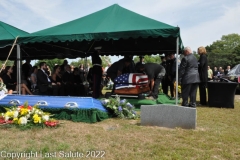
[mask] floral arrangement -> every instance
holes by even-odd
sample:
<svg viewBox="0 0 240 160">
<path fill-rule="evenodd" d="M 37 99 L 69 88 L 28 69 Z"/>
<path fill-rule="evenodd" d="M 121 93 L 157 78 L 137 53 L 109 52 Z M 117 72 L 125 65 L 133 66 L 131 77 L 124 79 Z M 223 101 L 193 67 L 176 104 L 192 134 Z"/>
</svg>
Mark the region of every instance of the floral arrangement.
<svg viewBox="0 0 240 160">
<path fill-rule="evenodd" d="M 107 107 L 105 108 L 114 114 L 112 115 L 120 118 L 134 119 L 138 118 L 138 116 L 135 111 L 134 108 L 134 106 L 129 103 L 126 99 L 120 100 L 120 98 L 121 97 L 117 96 L 114 98 L 110 97 L 109 99 L 102 99 L 101 101 L 104 107 Z"/>
<path fill-rule="evenodd" d="M 182 94 L 181 93 L 181 86 L 182 85 L 178 84 L 178 93 Z M 176 81 L 174 84 L 174 90 L 176 90 Z"/>
<path fill-rule="evenodd" d="M 2 79 L 0 77 L 0 91 L 4 92 L 5 93 L 9 92 L 8 91 L 5 84 L 4 84 Z"/>
<path fill-rule="evenodd" d="M 9 108 L 5 108 L 6 112 L 7 113 L 1 113 L 0 118 L 0 124 L 14 124 L 23 126 L 24 125 L 43 125 L 51 127 L 54 127 L 58 125 L 59 124 L 57 120 L 49 118 L 51 117 L 50 113 L 43 112 L 42 110 L 37 107 L 37 105 L 33 106 L 33 107 L 28 105 L 28 102 L 25 102 L 24 105 L 16 107 L 16 106 L 11 107 Z"/>
</svg>

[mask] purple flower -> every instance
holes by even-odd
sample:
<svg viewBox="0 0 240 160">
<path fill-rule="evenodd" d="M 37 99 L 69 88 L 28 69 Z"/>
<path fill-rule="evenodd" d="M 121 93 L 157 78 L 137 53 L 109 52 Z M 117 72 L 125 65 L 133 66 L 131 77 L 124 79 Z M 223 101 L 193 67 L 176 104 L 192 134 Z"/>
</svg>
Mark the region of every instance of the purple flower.
<svg viewBox="0 0 240 160">
<path fill-rule="evenodd" d="M 118 108 L 119 111 L 122 111 L 122 107 L 120 105 Z"/>
<path fill-rule="evenodd" d="M 120 104 L 122 104 L 126 102 L 126 100 L 124 99 L 120 101 Z"/>
<path fill-rule="evenodd" d="M 126 104 L 126 105 L 131 108 L 134 107 L 129 103 Z"/>
</svg>

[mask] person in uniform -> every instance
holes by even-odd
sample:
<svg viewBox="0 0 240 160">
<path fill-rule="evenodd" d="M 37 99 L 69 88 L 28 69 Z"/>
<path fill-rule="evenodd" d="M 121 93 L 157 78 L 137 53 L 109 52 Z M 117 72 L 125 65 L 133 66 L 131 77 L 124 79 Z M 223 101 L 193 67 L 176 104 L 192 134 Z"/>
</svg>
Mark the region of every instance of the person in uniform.
<svg viewBox="0 0 240 160">
<path fill-rule="evenodd" d="M 93 84 L 92 88 L 93 90 L 92 97 L 94 98 L 98 98 L 100 97 L 101 89 L 102 70 L 102 61 L 99 55 L 100 53 L 100 51 L 101 47 L 95 47 L 95 49 L 94 53 L 91 54 L 93 68 L 92 66 L 92 80 Z"/>
<path fill-rule="evenodd" d="M 162 65 L 154 63 L 145 63 L 147 64 L 143 64 L 139 65 L 138 69 L 137 69 L 139 73 L 146 73 L 144 74 L 148 75 L 149 83 L 148 81 L 150 88 L 150 93 L 148 97 L 145 98 L 147 99 L 156 100 L 158 98 L 159 90 L 159 86 L 166 72 L 164 67 Z"/>
</svg>

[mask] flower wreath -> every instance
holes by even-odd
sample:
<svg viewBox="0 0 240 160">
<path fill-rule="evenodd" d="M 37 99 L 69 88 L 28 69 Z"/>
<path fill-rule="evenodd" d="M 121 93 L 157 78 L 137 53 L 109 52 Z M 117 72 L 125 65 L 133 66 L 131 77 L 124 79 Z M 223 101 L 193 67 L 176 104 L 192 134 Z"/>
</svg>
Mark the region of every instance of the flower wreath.
<svg viewBox="0 0 240 160">
<path fill-rule="evenodd" d="M 109 99 L 102 99 L 101 101 L 104 107 L 114 116 L 121 118 L 134 119 L 138 118 L 138 114 L 137 116 L 134 106 L 129 103 L 126 99 L 120 100 L 120 98 L 121 97 L 117 96 L 114 98 L 110 97 Z"/>
<path fill-rule="evenodd" d="M 51 127 L 54 127 L 58 125 L 59 124 L 57 120 L 49 118 L 53 115 L 50 115 L 50 113 L 44 112 L 40 109 L 39 109 L 37 105 L 32 106 L 34 107 L 28 105 L 28 102 L 25 102 L 24 105 L 16 107 L 16 106 L 11 107 L 9 108 L 5 108 L 6 112 L 5 113 L 1 113 L 0 118 L 0 124 L 14 124 L 23 126 L 24 125 L 43 125 Z"/>
</svg>

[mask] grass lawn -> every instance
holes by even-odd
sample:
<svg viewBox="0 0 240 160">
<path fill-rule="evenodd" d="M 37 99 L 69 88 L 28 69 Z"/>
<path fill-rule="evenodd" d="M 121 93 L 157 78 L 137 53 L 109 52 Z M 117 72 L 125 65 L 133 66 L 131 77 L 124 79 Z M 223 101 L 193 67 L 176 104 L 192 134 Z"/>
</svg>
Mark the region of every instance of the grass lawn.
<svg viewBox="0 0 240 160">
<path fill-rule="evenodd" d="M 235 109 L 215 108 L 211 108 L 202 106 L 197 108 L 197 128 L 194 130 L 187 130 L 179 128 L 171 129 L 161 127 L 149 126 L 140 126 L 140 119 L 136 120 L 128 120 L 113 118 L 92 124 L 67 121 L 62 121 L 61 126 L 55 129 L 44 128 L 44 129 L 37 128 L 22 131 L 14 127 L 10 128 L 3 126 L 0 127 L 0 131 L 1 135 L 0 140 L 0 159 L 11 159 L 10 156 L 22 153 L 22 159 L 27 159 L 30 155 L 32 159 L 97 159 L 120 160 L 143 160 L 182 159 L 182 160 L 189 159 L 222 159 L 231 160 L 240 159 L 240 95 L 235 96 Z"/>
</svg>

